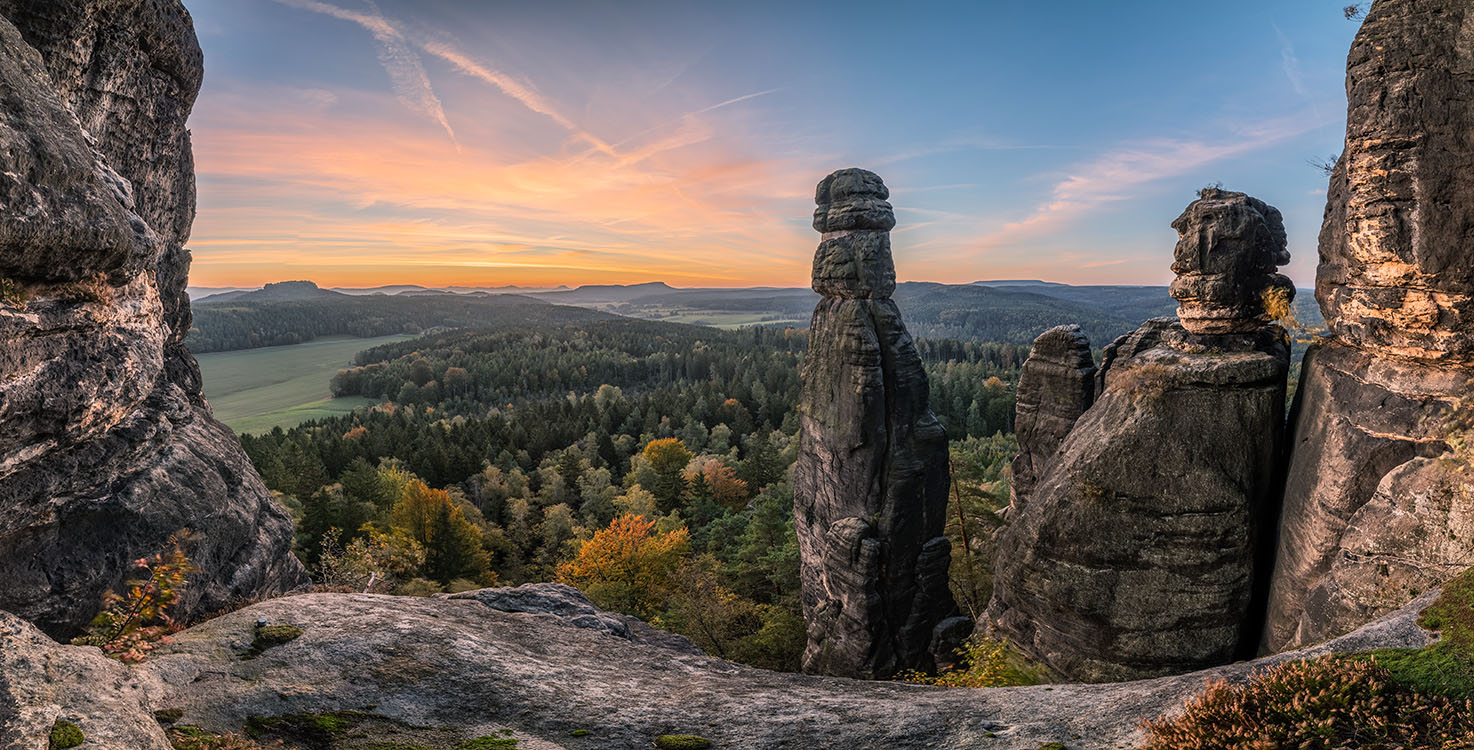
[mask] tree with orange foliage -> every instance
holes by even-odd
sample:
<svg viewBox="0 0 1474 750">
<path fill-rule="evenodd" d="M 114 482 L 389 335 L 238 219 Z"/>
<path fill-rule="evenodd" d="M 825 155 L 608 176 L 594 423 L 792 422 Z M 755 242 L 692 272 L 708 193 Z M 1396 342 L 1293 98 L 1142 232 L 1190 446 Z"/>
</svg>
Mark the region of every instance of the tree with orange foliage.
<svg viewBox="0 0 1474 750">
<path fill-rule="evenodd" d="M 711 498 L 719 504 L 734 510 L 740 510 L 746 506 L 750 496 L 748 484 L 737 476 L 734 469 L 716 456 L 704 456 L 695 460 L 686 469 L 682 476 L 687 483 L 694 483 L 699 476 Z"/>
<path fill-rule="evenodd" d="M 663 611 L 672 589 L 672 575 L 690 552 L 687 529 L 680 528 L 667 532 L 657 531 L 655 521 L 626 514 L 614 519 L 608 527 L 597 532 L 581 546 L 575 558 L 558 566 L 558 580 L 577 587 L 596 604 L 604 608 L 648 619 Z"/>
<path fill-rule="evenodd" d="M 444 584 L 457 578 L 476 580 L 486 579 L 489 572 L 490 556 L 484 549 L 481 529 L 467 518 L 462 507 L 454 502 L 447 491 L 433 489 L 417 478 L 412 477 L 402 485 L 399 496 L 390 513 L 389 525 L 393 531 L 422 545 L 426 553 L 423 575 Z"/>
</svg>

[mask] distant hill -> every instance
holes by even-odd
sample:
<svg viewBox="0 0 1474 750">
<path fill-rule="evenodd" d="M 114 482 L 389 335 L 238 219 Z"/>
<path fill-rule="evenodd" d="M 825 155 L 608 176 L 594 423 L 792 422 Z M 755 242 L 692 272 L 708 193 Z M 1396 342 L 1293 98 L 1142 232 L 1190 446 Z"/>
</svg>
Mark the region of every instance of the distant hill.
<svg viewBox="0 0 1474 750">
<path fill-rule="evenodd" d="M 434 289 L 411 285 L 381 287 L 374 290 L 324 290 L 309 282 L 281 282 L 259 290 L 218 294 L 196 301 L 196 329 L 189 341 L 196 352 L 287 343 L 330 334 L 369 336 L 419 332 L 430 328 L 494 325 L 498 316 L 515 309 L 537 316 L 567 317 L 579 308 L 644 319 L 734 327 L 756 325 L 805 327 L 819 296 L 809 288 L 676 288 L 662 282 L 627 285 L 589 285 L 571 289 L 504 294 L 468 287 Z M 1176 305 L 1165 286 L 1092 285 L 1080 286 L 1032 280 L 1003 280 L 954 285 L 925 282 L 900 283 L 894 296 L 914 337 L 1029 345 L 1038 334 L 1056 325 L 1078 323 L 1096 348 L 1105 346 L 1150 318 L 1175 315 Z M 1299 320 L 1313 329 L 1323 322 L 1311 291 L 1299 290 L 1295 305 Z M 559 313 L 530 309 L 526 305 L 575 306 Z"/>
<path fill-rule="evenodd" d="M 321 289 L 312 281 L 284 281 L 267 284 L 259 290 L 225 292 L 208 296 L 193 301 L 192 305 L 204 305 L 229 303 L 297 301 L 338 298 L 347 296 L 337 292 Z"/>
<path fill-rule="evenodd" d="M 567 290 L 567 286 L 543 287 L 529 287 L 513 285 L 486 287 L 453 286 L 433 287 L 426 287 L 418 285 L 387 285 L 378 287 L 362 288 L 333 287 L 332 291 L 355 296 L 372 295 L 421 294 L 451 293 L 458 294 L 534 293 L 541 292 L 551 292 Z"/>
<path fill-rule="evenodd" d="M 195 303 L 193 325 L 185 342 L 194 353 L 224 351 L 300 343 L 329 335 L 346 335 L 366 338 L 401 333 L 417 334 L 440 328 L 494 328 L 509 324 L 574 322 L 614 318 L 609 314 L 585 308 L 551 304 L 521 295 L 460 295 L 443 293 L 427 295 L 348 295 L 318 289 L 320 293 L 302 298 L 267 298 L 245 295 L 228 299 Z"/>
<path fill-rule="evenodd" d="M 678 291 L 664 282 L 648 282 L 639 284 L 623 285 L 583 285 L 571 290 L 540 292 L 531 293 L 537 298 L 564 304 L 584 304 L 624 302 L 660 293 Z"/>
</svg>

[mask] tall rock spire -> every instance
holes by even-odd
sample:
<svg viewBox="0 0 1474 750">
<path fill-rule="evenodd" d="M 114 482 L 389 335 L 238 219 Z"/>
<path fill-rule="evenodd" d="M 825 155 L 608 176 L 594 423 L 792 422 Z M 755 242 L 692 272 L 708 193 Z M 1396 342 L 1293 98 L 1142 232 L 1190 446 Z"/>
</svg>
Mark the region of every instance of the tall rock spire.
<svg viewBox="0 0 1474 750">
<path fill-rule="evenodd" d="M 795 519 L 800 549 L 804 615 L 809 629 L 803 664 L 805 672 L 884 679 L 906 669 L 928 669 L 932 663 L 929 648 L 935 626 L 956 611 L 948 586 L 950 545 L 944 534 L 949 478 L 946 434 L 928 407 L 929 386 L 923 365 L 891 296 L 896 284 L 888 231 L 896 224 L 881 177 L 861 169 L 842 169 L 818 184 L 813 227 L 823 235 L 813 262 L 813 288 L 824 297 L 814 311 L 802 377 L 800 449 L 795 468 Z"/>
<path fill-rule="evenodd" d="M 1285 260 L 1285 234 L 1277 211 L 1244 194 L 1209 189 L 1173 225 L 1179 233 L 1173 289 L 1182 306 L 1182 320 L 1155 319 L 1108 347 L 1099 374 L 1100 392 L 1091 403 L 1086 390 L 1090 375 L 1089 344 L 1075 331 L 1058 328 L 1039 337 L 1020 384 L 1018 486 L 1008 525 L 1000 532 L 989 627 L 1067 678 L 1090 681 L 1137 679 L 1226 663 L 1247 653 L 1254 639 L 1255 558 L 1272 498 L 1283 421 L 1288 352 L 1284 331 L 1264 320 L 1263 290 L 1279 285 L 1274 266 Z"/>
<path fill-rule="evenodd" d="M 1320 234 L 1316 294 L 1332 335 L 1307 352 L 1292 418 L 1293 439 L 1265 641 L 1273 651 L 1326 640 L 1396 608 L 1468 566 L 1474 557 L 1474 471 L 1469 446 L 1474 427 L 1474 221 L 1474 6 L 1465 0 L 1377 1 L 1351 46 L 1347 75 L 1348 116 L 1344 152 L 1330 180 L 1325 220 Z"/>
</svg>

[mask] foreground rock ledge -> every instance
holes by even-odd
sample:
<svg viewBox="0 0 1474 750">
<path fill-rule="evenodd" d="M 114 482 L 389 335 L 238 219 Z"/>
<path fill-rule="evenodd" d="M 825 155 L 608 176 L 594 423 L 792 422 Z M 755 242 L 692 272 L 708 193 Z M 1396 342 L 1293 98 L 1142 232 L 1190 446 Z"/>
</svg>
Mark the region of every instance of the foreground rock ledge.
<svg viewBox="0 0 1474 750">
<path fill-rule="evenodd" d="M 597 611 L 570 588 L 541 584 L 429 599 L 343 594 L 309 594 L 270 600 L 192 628 L 143 665 L 127 666 L 104 658 L 96 649 L 58 645 L 16 617 L 0 612 L 0 748 L 44 748 L 46 732 L 58 717 L 75 722 L 86 731 L 90 750 L 168 750 L 164 735 L 150 714 L 156 709 L 183 709 L 181 722 L 219 731 L 238 731 L 249 716 L 356 709 L 418 726 L 450 727 L 488 733 L 509 727 L 527 748 L 648 749 L 654 736 L 674 731 L 701 734 L 719 748 L 1015 748 L 1031 750 L 1054 740 L 1073 748 L 1127 748 L 1139 744 L 1138 720 L 1174 710 L 1213 679 L 1241 679 L 1256 668 L 1307 656 L 1384 647 L 1421 647 L 1430 640 L 1414 621 L 1436 592 L 1343 638 L 1306 650 L 1184 675 L 1131 683 L 964 690 L 769 672 L 703 656 L 682 639 L 621 616 Z M 257 618 L 304 628 L 302 637 L 243 661 Z"/>
</svg>

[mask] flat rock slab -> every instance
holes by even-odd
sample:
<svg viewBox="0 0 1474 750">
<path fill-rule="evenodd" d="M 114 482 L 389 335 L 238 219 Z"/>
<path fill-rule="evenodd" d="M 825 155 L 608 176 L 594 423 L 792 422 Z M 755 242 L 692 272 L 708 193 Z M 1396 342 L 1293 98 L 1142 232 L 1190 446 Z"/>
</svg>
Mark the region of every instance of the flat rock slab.
<svg viewBox="0 0 1474 750">
<path fill-rule="evenodd" d="M 612 750 L 649 748 L 655 735 L 689 732 L 709 738 L 715 748 L 811 748 L 882 749 L 990 748 L 1032 750 L 1055 740 L 1071 748 L 1129 748 L 1139 744 L 1138 721 L 1175 710 L 1213 679 L 1243 679 L 1253 670 L 1288 660 L 1332 652 L 1427 645 L 1430 637 L 1414 624 L 1417 614 L 1436 595 L 1431 592 L 1406 608 L 1341 639 L 1314 648 L 1196 673 L 1133 683 L 986 689 L 948 689 L 771 672 L 614 635 L 535 613 L 499 611 L 474 598 L 410 598 L 378 595 L 308 594 L 267 601 L 191 628 L 143 665 L 125 666 L 102 657 L 96 649 L 57 645 L 18 619 L 0 612 L 0 747 L 44 748 L 44 732 L 58 716 L 73 721 L 89 734 L 88 750 L 168 750 L 150 711 L 182 708 L 182 722 L 218 731 L 238 731 L 249 717 L 352 710 L 419 727 L 510 729 L 527 747 Z M 244 660 L 257 618 L 303 628 L 302 637 Z"/>
</svg>

